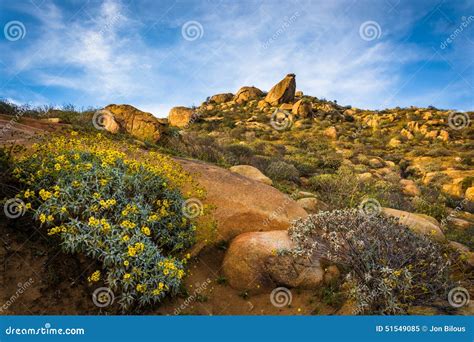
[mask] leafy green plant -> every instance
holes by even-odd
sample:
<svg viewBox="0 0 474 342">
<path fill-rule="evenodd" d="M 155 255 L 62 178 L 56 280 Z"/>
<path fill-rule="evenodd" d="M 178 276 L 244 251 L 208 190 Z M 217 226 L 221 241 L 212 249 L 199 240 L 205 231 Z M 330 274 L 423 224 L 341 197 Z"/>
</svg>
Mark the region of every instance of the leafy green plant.
<svg viewBox="0 0 474 342">
<path fill-rule="evenodd" d="M 194 242 L 197 229 L 192 219 L 202 214 L 204 208 L 200 208 L 192 216 L 185 209 L 187 203 L 178 186 L 186 184 L 194 185 L 192 179 L 176 164 L 168 158 L 156 153 L 151 153 L 143 160 L 130 159 L 121 150 L 125 147 L 100 136 L 75 137 L 74 131 L 70 137 L 60 136 L 35 146 L 32 151 L 18 159 L 13 175 L 27 188 L 19 194 L 25 203 L 25 207 L 33 212 L 33 217 L 40 222 L 50 236 L 57 236 L 64 250 L 71 253 L 82 253 L 101 262 L 106 276 L 99 269 L 89 276 L 89 282 L 96 282 L 104 278 L 112 290 L 120 292 L 120 305 L 126 310 L 136 303 L 140 306 L 160 301 L 168 294 L 175 295 L 185 274 L 185 265 L 189 256 L 182 255 Z M 192 188 L 190 193 L 202 196 L 202 189 Z"/>
</svg>

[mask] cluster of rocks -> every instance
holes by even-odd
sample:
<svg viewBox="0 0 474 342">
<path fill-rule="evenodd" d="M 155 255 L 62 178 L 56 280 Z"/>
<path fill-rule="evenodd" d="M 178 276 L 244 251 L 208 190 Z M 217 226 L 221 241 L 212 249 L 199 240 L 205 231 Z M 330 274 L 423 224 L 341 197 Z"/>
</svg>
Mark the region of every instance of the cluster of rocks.
<svg viewBox="0 0 474 342">
<path fill-rule="evenodd" d="M 290 252 L 294 246 L 287 231 L 293 220 L 321 211 L 329 210 L 327 206 L 312 193 L 300 191 L 294 196 L 287 196 L 270 186 L 271 180 L 250 165 L 240 165 L 227 170 L 200 162 L 179 159 L 178 161 L 188 171 L 196 175 L 198 182 L 205 187 L 209 204 L 216 207 L 214 214 L 217 224 L 218 240 L 230 241 L 222 266 L 222 270 L 231 287 L 253 294 L 268 292 L 279 286 L 306 289 L 315 289 L 340 278 L 340 272 L 336 266 L 329 264 L 325 259 L 296 257 Z M 389 208 L 382 208 L 382 214 L 399 219 L 401 223 L 417 233 L 426 235 L 442 243 L 449 244 L 451 248 L 464 255 L 468 264 L 474 267 L 474 254 L 466 246 L 446 239 L 442 225 L 432 217 Z M 457 217 L 461 225 L 467 223 Z M 407 183 L 407 189 L 415 184 Z"/>
<path fill-rule="evenodd" d="M 183 127 L 190 123 L 193 117 L 203 121 L 214 121 L 223 120 L 223 116 L 216 116 L 208 117 L 205 113 L 213 110 L 218 109 L 220 113 L 224 114 L 236 106 L 243 106 L 242 110 L 250 112 L 249 117 L 246 121 L 237 121 L 236 125 L 244 125 L 249 128 L 253 128 L 265 130 L 270 129 L 269 124 L 262 124 L 252 119 L 252 113 L 265 113 L 269 115 L 276 113 L 286 119 L 294 120 L 308 118 L 317 115 L 324 117 L 330 115 L 340 120 L 346 118 L 351 115 L 349 111 L 342 113 L 340 107 L 333 103 L 319 101 L 315 98 L 307 96 L 303 96 L 303 91 L 296 91 L 296 76 L 293 74 L 289 74 L 271 88 L 266 94 L 258 88 L 251 86 L 245 86 L 239 89 L 235 95 L 231 93 L 225 93 L 213 95 L 199 107 L 195 109 L 182 107 L 171 108 L 168 118 L 170 126 Z"/>
</svg>

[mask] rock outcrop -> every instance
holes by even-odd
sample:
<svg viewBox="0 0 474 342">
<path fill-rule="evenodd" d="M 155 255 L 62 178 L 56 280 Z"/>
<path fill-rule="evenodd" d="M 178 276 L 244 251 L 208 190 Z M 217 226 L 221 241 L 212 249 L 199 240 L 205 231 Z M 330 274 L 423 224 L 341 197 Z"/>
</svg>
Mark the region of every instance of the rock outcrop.
<svg viewBox="0 0 474 342">
<path fill-rule="evenodd" d="M 164 125 L 150 113 L 144 112 L 130 105 L 119 105 L 111 104 L 104 108 L 102 120 L 105 128 L 113 133 L 116 133 L 122 130 L 139 139 L 144 140 L 152 141 L 154 142 L 160 139 Z M 108 111 L 113 117 L 113 118 L 107 113 Z"/>
<path fill-rule="evenodd" d="M 190 108 L 184 107 L 175 107 L 171 109 L 169 113 L 168 118 L 169 125 L 181 128 L 185 127 L 190 124 L 190 123 L 196 115 L 194 110 Z"/>
<path fill-rule="evenodd" d="M 293 200 L 273 187 L 215 166 L 202 162 L 176 158 L 174 159 L 181 164 L 185 170 L 195 175 L 194 177 L 207 192 L 206 203 L 216 207 L 213 214 L 217 224 L 217 239 L 227 241 L 242 233 L 258 231 L 285 230 L 289 228 L 291 221 L 299 217 L 307 217 L 306 211 Z"/>
<path fill-rule="evenodd" d="M 275 106 L 282 103 L 289 103 L 294 101 L 296 88 L 295 74 L 288 74 L 284 79 L 279 82 L 274 86 L 272 88 L 269 92 L 265 98 L 265 101 Z"/>
<path fill-rule="evenodd" d="M 293 246 L 285 229 L 280 231 L 252 232 L 242 234 L 233 240 L 226 254 L 223 264 L 223 271 L 231 286 L 236 289 L 257 293 L 281 286 L 305 288 L 315 288 L 321 284 L 325 273 L 318 260 L 300 259 L 288 254 L 279 255 L 279 251 L 290 250 Z"/>
</svg>

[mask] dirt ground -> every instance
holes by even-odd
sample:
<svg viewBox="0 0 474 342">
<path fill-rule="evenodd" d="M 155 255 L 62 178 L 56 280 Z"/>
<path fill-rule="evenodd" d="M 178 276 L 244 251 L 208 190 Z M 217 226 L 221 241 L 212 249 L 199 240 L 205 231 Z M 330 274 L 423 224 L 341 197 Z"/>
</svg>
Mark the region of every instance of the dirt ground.
<svg viewBox="0 0 474 342">
<path fill-rule="evenodd" d="M 0 227 L 0 258 L 3 267 L 0 282 L 0 314 L 39 315 L 79 315 L 122 314 L 118 304 L 118 295 L 111 305 L 101 308 L 97 307 L 92 300 L 94 290 L 105 285 L 100 283 L 90 285 L 87 281 L 87 276 L 95 270 L 100 268 L 98 264 L 77 255 L 72 255 L 61 252 L 56 240 L 47 236 L 40 230 L 34 227 L 25 219 L 17 219 L 11 222 L 1 222 Z M 208 247 L 201 252 L 199 256 L 192 259 L 189 265 L 190 272 L 184 283 L 184 291 L 175 297 L 167 299 L 162 303 L 141 309 L 135 308 L 128 314 L 173 315 L 306 315 L 315 314 L 334 314 L 336 309 L 322 303 L 313 291 L 291 291 L 292 298 L 291 304 L 280 308 L 273 305 L 270 300 L 270 292 L 257 295 L 251 295 L 234 289 L 227 285 L 219 269 L 225 252 L 222 248 Z"/>
</svg>

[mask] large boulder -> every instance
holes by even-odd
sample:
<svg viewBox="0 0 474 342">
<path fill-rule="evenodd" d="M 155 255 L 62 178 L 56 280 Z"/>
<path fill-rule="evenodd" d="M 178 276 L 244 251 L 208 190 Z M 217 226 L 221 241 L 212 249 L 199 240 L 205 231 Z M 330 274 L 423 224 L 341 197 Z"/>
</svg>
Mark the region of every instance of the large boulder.
<svg viewBox="0 0 474 342">
<path fill-rule="evenodd" d="M 212 96 L 209 100 L 209 102 L 213 102 L 214 103 L 219 104 L 230 101 L 233 99 L 234 95 L 231 93 L 224 93 L 220 94 L 217 94 Z"/>
<path fill-rule="evenodd" d="M 295 75 L 293 74 L 288 74 L 284 79 L 279 82 L 274 86 L 272 88 L 269 92 L 265 98 L 265 101 L 275 106 L 282 103 L 286 103 L 293 102 L 295 97 L 296 86 Z"/>
<path fill-rule="evenodd" d="M 223 263 L 223 271 L 231 286 L 236 289 L 249 291 L 255 293 L 275 288 L 279 286 L 306 288 L 310 289 L 318 286 L 322 283 L 324 276 L 324 271 L 320 264 L 319 260 L 313 260 L 295 257 L 289 254 L 278 253 L 282 251 L 289 250 L 294 247 L 285 229 L 280 231 L 256 232 L 244 233 L 235 238 L 230 245 Z"/>
<path fill-rule="evenodd" d="M 245 232 L 279 230 L 285 230 L 289 228 L 291 221 L 299 217 L 307 217 L 306 211 L 288 196 L 270 186 L 219 167 L 198 161 L 194 161 L 178 158 L 174 159 L 181 164 L 186 171 L 190 172 L 206 191 L 206 203 L 214 206 L 213 214 L 217 224 L 217 240 L 229 240 L 240 234 Z"/>
<path fill-rule="evenodd" d="M 397 218 L 401 224 L 405 225 L 409 228 L 415 232 L 431 237 L 436 240 L 441 241 L 445 241 L 445 237 L 443 233 L 437 220 L 432 217 L 425 215 L 412 213 L 395 209 L 389 208 L 383 208 L 382 212 L 386 215 Z"/>
<path fill-rule="evenodd" d="M 232 172 L 237 173 L 244 176 L 249 178 L 263 183 L 268 185 L 272 185 L 272 180 L 263 174 L 261 171 L 254 167 L 249 165 L 238 165 L 236 166 L 232 166 L 229 170 Z"/>
<path fill-rule="evenodd" d="M 160 139 L 164 125 L 155 117 L 150 113 L 144 112 L 130 105 L 123 104 L 121 105 L 112 104 L 105 107 L 103 113 L 104 113 L 103 122 L 105 128 L 113 133 L 117 133 L 118 131 L 122 130 L 141 140 L 156 141 Z"/>
<path fill-rule="evenodd" d="M 195 112 L 192 108 L 183 107 L 179 106 L 181 107 L 173 107 L 170 111 L 168 117 L 168 119 L 169 125 L 174 126 L 181 128 L 185 127 L 190 124 L 190 123 L 193 119 L 195 116 Z"/>
<path fill-rule="evenodd" d="M 240 88 L 236 95 L 235 94 L 234 100 L 237 104 L 241 104 L 251 100 L 255 100 L 260 98 L 263 94 L 263 92 L 259 89 L 255 87 L 249 87 L 245 86 L 245 87 Z"/>
</svg>

